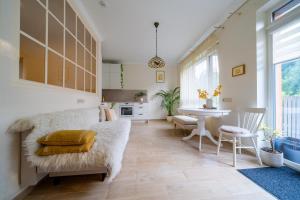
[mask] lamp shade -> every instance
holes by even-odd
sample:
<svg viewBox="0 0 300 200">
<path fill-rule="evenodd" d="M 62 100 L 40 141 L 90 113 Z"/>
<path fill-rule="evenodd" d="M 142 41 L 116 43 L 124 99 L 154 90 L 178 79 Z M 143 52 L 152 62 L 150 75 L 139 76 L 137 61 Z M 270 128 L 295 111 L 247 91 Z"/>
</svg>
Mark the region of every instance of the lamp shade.
<svg viewBox="0 0 300 200">
<path fill-rule="evenodd" d="M 151 58 L 148 63 L 148 66 L 151 68 L 163 68 L 165 65 L 165 61 L 161 58 L 157 56 L 157 29 L 159 25 L 159 22 L 155 22 L 154 24 L 156 31 L 156 52 L 155 57 Z"/>
<path fill-rule="evenodd" d="M 148 66 L 151 68 L 163 68 L 165 65 L 165 63 L 163 59 L 157 56 L 156 56 L 152 58 L 151 58 L 148 63 Z"/>
</svg>

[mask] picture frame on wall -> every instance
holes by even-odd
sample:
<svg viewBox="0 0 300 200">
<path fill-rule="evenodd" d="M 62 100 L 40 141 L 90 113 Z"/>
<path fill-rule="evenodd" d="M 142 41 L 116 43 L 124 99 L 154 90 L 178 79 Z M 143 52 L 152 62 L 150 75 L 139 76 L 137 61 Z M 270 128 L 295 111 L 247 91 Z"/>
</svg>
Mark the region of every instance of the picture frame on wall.
<svg viewBox="0 0 300 200">
<path fill-rule="evenodd" d="M 246 72 L 245 68 L 245 64 L 241 65 L 240 65 L 232 68 L 232 77 L 241 76 L 239 75 L 244 75 Z"/>
<path fill-rule="evenodd" d="M 156 82 L 159 83 L 164 83 L 165 81 L 165 71 L 162 71 L 158 70 L 157 72 L 156 70 Z"/>
</svg>

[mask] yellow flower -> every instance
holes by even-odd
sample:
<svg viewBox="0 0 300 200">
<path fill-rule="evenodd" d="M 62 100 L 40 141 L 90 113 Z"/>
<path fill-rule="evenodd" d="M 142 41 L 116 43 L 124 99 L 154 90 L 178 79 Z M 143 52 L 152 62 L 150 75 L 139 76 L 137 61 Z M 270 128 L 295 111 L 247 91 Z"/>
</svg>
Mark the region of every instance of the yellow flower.
<svg viewBox="0 0 300 200">
<path fill-rule="evenodd" d="M 198 89 L 198 97 L 201 99 L 206 99 L 210 98 L 207 96 L 209 96 L 208 92 L 204 89 Z M 217 97 L 218 96 L 221 94 L 222 85 L 220 83 L 216 88 L 213 93 L 213 97 Z"/>
<path fill-rule="evenodd" d="M 203 89 L 204 90 L 200 89 L 198 91 L 198 95 L 200 99 L 207 99 L 208 97 L 208 92 L 207 91 Z"/>
<path fill-rule="evenodd" d="M 214 91 L 213 96 L 217 97 L 218 96 L 221 94 L 222 85 L 220 83 Z"/>
<path fill-rule="evenodd" d="M 220 92 L 218 90 L 214 90 L 213 96 L 216 97 L 220 95 Z"/>
</svg>

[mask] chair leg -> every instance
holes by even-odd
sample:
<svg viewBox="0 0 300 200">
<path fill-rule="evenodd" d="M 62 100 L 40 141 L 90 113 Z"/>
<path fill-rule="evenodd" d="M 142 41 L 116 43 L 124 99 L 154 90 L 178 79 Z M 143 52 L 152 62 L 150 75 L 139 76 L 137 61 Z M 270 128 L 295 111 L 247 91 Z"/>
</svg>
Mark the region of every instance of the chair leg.
<svg viewBox="0 0 300 200">
<path fill-rule="evenodd" d="M 233 167 L 236 167 L 236 137 L 233 137 Z"/>
<path fill-rule="evenodd" d="M 174 122 L 174 134 L 178 133 L 177 132 L 176 122 L 175 124 Z"/>
<path fill-rule="evenodd" d="M 239 140 L 238 144 L 239 142 L 238 146 L 241 147 L 242 145 L 242 141 L 240 136 L 238 140 Z M 238 153 L 241 154 L 242 154 L 242 148 L 238 148 Z"/>
<path fill-rule="evenodd" d="M 202 147 L 202 135 L 199 135 L 199 151 L 201 151 Z"/>
<path fill-rule="evenodd" d="M 253 146 L 255 149 L 256 156 L 258 160 L 260 166 L 261 164 L 262 166 L 262 162 L 260 157 L 259 152 L 253 137 L 252 136 L 251 140 L 253 144 Z"/>
<path fill-rule="evenodd" d="M 216 153 L 218 157 L 219 153 L 222 139 L 222 132 L 220 132 L 218 140 L 217 153 Z"/>
</svg>

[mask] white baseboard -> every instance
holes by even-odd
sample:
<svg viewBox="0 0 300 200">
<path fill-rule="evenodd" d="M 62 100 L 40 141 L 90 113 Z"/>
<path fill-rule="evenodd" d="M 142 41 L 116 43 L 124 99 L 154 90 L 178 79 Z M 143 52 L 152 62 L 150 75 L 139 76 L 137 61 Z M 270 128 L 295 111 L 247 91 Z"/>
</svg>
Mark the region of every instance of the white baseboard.
<svg viewBox="0 0 300 200">
<path fill-rule="evenodd" d="M 284 164 L 285 164 L 289 167 L 295 170 L 300 172 L 300 164 L 296 163 L 286 159 L 284 159 Z"/>
</svg>

